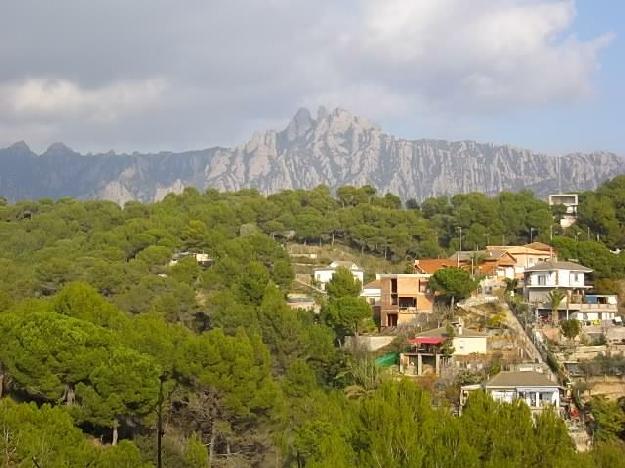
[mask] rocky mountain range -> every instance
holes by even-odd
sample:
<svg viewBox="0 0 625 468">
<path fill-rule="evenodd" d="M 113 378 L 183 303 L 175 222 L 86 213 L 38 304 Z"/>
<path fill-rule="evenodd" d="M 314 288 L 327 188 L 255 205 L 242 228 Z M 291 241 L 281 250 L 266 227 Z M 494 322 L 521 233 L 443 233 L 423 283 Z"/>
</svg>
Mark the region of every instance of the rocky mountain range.
<svg viewBox="0 0 625 468">
<path fill-rule="evenodd" d="M 284 130 L 257 133 L 245 144 L 232 148 L 217 147 L 179 153 L 163 152 L 156 154 L 119 154 L 113 153 L 81 155 L 61 143 L 52 144 L 43 154 L 35 155 L 23 141 L 0 150 L 0 196 L 12 200 L 67 196 L 108 199 L 120 203 L 132 200 L 155 201 L 171 192 L 178 193 L 188 186 L 204 189 L 234 190 L 254 187 L 263 193 L 272 193 L 283 189 L 310 188 L 323 184 L 335 188 L 344 185 L 373 185 L 381 193 L 392 192 L 404 198 L 421 200 L 433 195 L 479 192 L 494 194 L 504 190 L 513 191 L 529 189 L 540 195 L 565 191 L 578 191 L 594 188 L 603 181 L 625 171 L 625 158 L 609 152 L 575 153 L 557 157 L 509 146 L 470 141 L 406 140 L 387 134 L 370 121 L 341 109 L 330 112 L 321 107 L 314 118 L 307 109 L 300 109 Z"/>
</svg>

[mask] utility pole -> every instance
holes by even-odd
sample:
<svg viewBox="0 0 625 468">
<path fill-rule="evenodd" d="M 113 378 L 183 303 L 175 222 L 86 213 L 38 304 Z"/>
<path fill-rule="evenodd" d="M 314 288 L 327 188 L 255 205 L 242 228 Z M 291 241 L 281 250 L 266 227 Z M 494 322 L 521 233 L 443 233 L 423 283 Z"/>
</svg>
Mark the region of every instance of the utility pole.
<svg viewBox="0 0 625 468">
<path fill-rule="evenodd" d="M 457 266 L 459 269 L 460 265 L 460 253 L 462 250 L 462 227 L 460 226 L 458 227 L 459 233 L 459 250 L 457 256 Z"/>
<path fill-rule="evenodd" d="M 550 227 L 550 241 L 554 240 L 553 239 L 553 224 L 551 224 Z"/>
<path fill-rule="evenodd" d="M 159 381 L 160 381 L 158 398 L 157 415 L 158 418 L 157 423 L 157 468 L 162 468 L 162 437 L 164 432 L 163 427 L 162 415 L 164 398 L 163 391 L 163 386 L 164 382 L 167 378 L 167 374 L 164 373 L 159 376 Z"/>
<path fill-rule="evenodd" d="M 530 227 L 530 243 L 534 242 L 533 241 L 533 232 L 536 230 L 532 227 Z"/>
</svg>

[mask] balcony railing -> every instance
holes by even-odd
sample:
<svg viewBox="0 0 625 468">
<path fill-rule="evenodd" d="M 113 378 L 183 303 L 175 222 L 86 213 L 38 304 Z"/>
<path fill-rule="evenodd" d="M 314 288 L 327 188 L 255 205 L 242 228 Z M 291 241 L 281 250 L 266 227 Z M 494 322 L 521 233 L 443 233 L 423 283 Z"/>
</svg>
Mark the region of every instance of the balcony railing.
<svg viewBox="0 0 625 468">
<path fill-rule="evenodd" d="M 617 312 L 618 308 L 617 304 L 589 304 L 577 302 L 569 302 L 567 307 L 566 301 L 564 301 L 559 305 L 558 309 L 563 310 L 567 309 L 571 311 L 604 311 Z M 551 309 L 552 305 L 548 302 L 543 302 L 537 304 L 540 309 Z"/>
</svg>

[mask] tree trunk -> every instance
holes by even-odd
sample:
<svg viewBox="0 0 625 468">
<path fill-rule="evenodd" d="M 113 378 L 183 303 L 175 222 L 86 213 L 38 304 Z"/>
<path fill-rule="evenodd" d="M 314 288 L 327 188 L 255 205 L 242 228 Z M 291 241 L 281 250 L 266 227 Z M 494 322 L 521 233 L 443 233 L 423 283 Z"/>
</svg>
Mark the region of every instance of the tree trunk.
<svg viewBox="0 0 625 468">
<path fill-rule="evenodd" d="M 214 424 L 215 423 L 211 422 L 211 431 L 209 443 L 208 445 L 209 449 L 209 456 L 208 463 L 209 467 L 213 467 L 214 450 L 214 446 L 216 438 L 216 434 L 214 428 Z"/>
<path fill-rule="evenodd" d="M 2 370 L 0 368 L 0 398 L 2 398 L 3 394 L 4 378 L 4 374 Z"/>
<path fill-rule="evenodd" d="M 119 425 L 117 420 L 115 420 L 113 424 L 112 443 L 113 446 L 116 446 L 118 441 L 118 427 Z"/>
<path fill-rule="evenodd" d="M 75 391 L 72 384 L 68 385 L 65 390 L 65 401 L 67 406 L 70 406 L 74 404 L 75 400 Z"/>
</svg>

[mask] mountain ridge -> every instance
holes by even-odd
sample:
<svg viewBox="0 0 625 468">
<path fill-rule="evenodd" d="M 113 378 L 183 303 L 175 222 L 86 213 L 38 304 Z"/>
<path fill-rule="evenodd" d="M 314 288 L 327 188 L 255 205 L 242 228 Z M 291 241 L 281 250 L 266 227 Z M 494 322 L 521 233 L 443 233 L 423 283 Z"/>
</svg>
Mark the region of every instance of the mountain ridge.
<svg viewBox="0 0 625 468">
<path fill-rule="evenodd" d="M 466 140 L 404 139 L 389 134 L 369 120 L 339 108 L 330 111 L 320 106 L 315 117 L 306 108 L 300 108 L 284 129 L 255 132 L 248 141 L 233 147 L 215 147 L 181 152 L 80 154 L 62 143 L 54 143 L 38 156 L 22 141 L 0 150 L 0 195 L 12 201 L 27 198 L 74 196 L 78 198 L 100 198 L 122 203 L 130 200 L 153 201 L 161 199 L 168 193 L 179 193 L 190 185 L 199 189 L 237 190 L 243 188 L 254 188 L 264 193 L 272 193 L 286 189 L 305 189 L 324 184 L 334 189 L 343 185 L 373 185 L 378 191 L 397 193 L 401 198 L 421 200 L 430 196 L 478 191 L 489 194 L 530 189 L 541 195 L 560 191 L 579 191 L 594 188 L 605 180 L 625 171 L 625 158 L 610 152 L 572 153 L 559 157 L 512 146 Z"/>
</svg>

